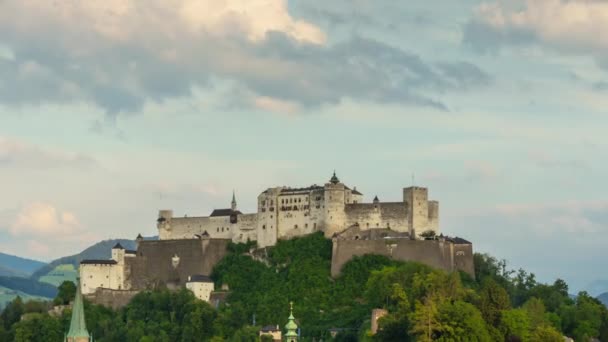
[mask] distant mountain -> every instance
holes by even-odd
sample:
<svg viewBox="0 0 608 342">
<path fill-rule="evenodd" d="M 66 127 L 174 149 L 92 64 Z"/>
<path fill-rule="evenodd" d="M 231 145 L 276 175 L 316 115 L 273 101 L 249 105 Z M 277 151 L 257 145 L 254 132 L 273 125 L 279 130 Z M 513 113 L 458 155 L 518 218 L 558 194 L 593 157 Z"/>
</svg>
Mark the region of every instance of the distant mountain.
<svg viewBox="0 0 608 342">
<path fill-rule="evenodd" d="M 604 293 L 608 292 L 608 279 L 597 279 L 592 282 L 588 284 L 585 288 L 586 291 L 593 296 L 598 296 Z"/>
<path fill-rule="evenodd" d="M 50 298 L 43 297 L 37 296 L 33 296 L 18 290 L 15 290 L 0 286 L 0 312 L 6 305 L 6 304 L 13 300 L 19 295 L 24 301 L 33 300 L 49 300 Z"/>
<path fill-rule="evenodd" d="M 22 292 L 30 295 L 48 298 L 52 298 L 56 296 L 57 292 L 57 288 L 54 286 L 49 284 L 43 283 L 33 279 L 20 277 L 0 277 L 0 287 Z"/>
<path fill-rule="evenodd" d="M 605 292 L 597 297 L 597 299 L 601 301 L 601 302 L 608 307 L 608 292 Z"/>
<path fill-rule="evenodd" d="M 34 260 L 19 257 L 3 253 L 0 252 L 0 276 L 29 276 L 35 271 L 46 265 L 46 263 Z"/>
<path fill-rule="evenodd" d="M 85 249 L 81 253 L 56 259 L 50 263 L 45 265 L 34 272 L 31 276 L 32 279 L 38 280 L 55 270 L 58 266 L 65 265 L 73 265 L 77 270 L 81 260 L 90 259 L 107 259 L 111 258 L 111 248 L 119 242 L 125 249 L 136 249 L 136 244 L 134 240 L 120 239 L 112 239 L 110 240 L 105 240 L 97 243 Z"/>
</svg>

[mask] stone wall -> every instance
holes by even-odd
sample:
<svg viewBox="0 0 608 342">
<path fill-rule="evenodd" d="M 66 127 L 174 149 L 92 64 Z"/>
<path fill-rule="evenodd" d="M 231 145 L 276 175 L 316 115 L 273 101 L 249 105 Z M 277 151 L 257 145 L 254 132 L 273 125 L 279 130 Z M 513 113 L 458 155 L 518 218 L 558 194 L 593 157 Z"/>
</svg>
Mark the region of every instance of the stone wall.
<svg viewBox="0 0 608 342">
<path fill-rule="evenodd" d="M 386 203 L 380 202 L 378 203 L 370 203 L 348 204 L 345 206 L 346 226 L 349 227 L 358 224 L 362 229 L 390 228 L 397 231 L 404 232 L 408 232 L 408 223 L 407 208 L 403 202 L 390 202 Z"/>
<path fill-rule="evenodd" d="M 457 270 L 461 270 L 474 276 L 473 257 L 472 244 L 458 244 L 450 241 L 426 240 L 411 240 L 407 238 L 386 238 L 371 240 L 361 240 L 339 239 L 335 238 L 333 242 L 331 274 L 334 277 L 338 276 L 343 265 L 353 257 L 369 254 L 383 255 L 397 260 L 406 261 L 414 261 L 426 264 L 432 267 L 444 270 L 450 272 Z"/>
<path fill-rule="evenodd" d="M 135 290 L 118 290 L 103 288 L 99 288 L 93 293 L 85 296 L 87 299 L 96 304 L 101 305 L 115 309 L 121 308 L 127 305 L 130 301 L 139 291 Z"/>
<path fill-rule="evenodd" d="M 141 241 L 138 246 L 136 258 L 125 259 L 126 285 L 131 289 L 147 289 L 162 284 L 179 286 L 183 287 L 191 275 L 210 275 L 213 268 L 227 253 L 226 247 L 231 240 L 227 239 L 182 239 L 174 240 Z"/>
</svg>

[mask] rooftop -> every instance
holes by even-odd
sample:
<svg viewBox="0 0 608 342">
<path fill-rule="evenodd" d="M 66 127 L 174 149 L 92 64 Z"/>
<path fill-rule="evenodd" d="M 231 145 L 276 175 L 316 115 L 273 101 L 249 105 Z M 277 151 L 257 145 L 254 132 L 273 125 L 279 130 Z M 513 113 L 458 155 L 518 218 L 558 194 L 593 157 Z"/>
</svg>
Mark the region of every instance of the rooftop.
<svg viewBox="0 0 608 342">
<path fill-rule="evenodd" d="M 243 214 L 239 211 L 237 210 L 233 210 L 230 208 L 226 208 L 228 209 L 216 209 L 211 212 L 210 217 L 230 216 L 233 215 L 239 215 Z"/>
<path fill-rule="evenodd" d="M 203 275 L 191 275 L 189 278 L 188 282 L 213 282 L 213 281 L 209 276 Z"/>
<path fill-rule="evenodd" d="M 98 264 L 113 265 L 118 263 L 114 260 L 106 259 L 91 259 L 87 260 L 83 260 L 79 263 L 82 264 Z"/>
</svg>

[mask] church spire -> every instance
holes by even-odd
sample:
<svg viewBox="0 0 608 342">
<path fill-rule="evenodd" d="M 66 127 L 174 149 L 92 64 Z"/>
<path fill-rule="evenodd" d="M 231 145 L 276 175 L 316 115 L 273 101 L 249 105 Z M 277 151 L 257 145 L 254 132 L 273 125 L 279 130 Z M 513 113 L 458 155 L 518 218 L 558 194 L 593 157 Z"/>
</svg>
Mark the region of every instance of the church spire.
<svg viewBox="0 0 608 342">
<path fill-rule="evenodd" d="M 231 205 L 231 208 L 234 212 L 237 208 L 237 204 L 235 196 L 235 191 L 233 190 Z"/>
<path fill-rule="evenodd" d="M 293 302 L 290 302 L 290 315 L 288 319 L 288 323 L 284 326 L 287 331 L 285 335 L 285 341 L 288 342 L 297 342 L 298 340 L 298 332 L 297 334 L 298 327 L 296 323 L 295 324 L 295 319 L 293 315 Z"/>
<path fill-rule="evenodd" d="M 78 278 L 76 284 L 77 289 L 75 299 L 72 308 L 72 315 L 69 330 L 64 342 L 90 342 L 90 336 L 86 326 L 83 302 L 81 291 L 80 282 Z"/>
</svg>

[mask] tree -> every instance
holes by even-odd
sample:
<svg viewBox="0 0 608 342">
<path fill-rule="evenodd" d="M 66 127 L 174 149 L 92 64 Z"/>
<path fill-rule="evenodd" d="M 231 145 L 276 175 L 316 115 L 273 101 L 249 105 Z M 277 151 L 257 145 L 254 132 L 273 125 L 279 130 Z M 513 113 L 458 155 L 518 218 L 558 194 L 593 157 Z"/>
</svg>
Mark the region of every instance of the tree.
<svg viewBox="0 0 608 342">
<path fill-rule="evenodd" d="M 529 342 L 563 342 L 564 340 L 562 334 L 558 332 L 555 328 L 548 326 L 538 326 L 532 333 L 530 337 Z"/>
<path fill-rule="evenodd" d="M 58 291 L 57 295 L 53 301 L 54 305 L 64 305 L 68 304 L 75 298 L 76 290 L 76 285 L 71 281 L 65 281 L 58 287 Z"/>
<path fill-rule="evenodd" d="M 417 301 L 415 305 L 415 310 L 410 317 L 411 325 L 410 332 L 417 337 L 416 341 L 421 342 L 428 342 L 433 341 L 436 336 L 443 330 L 439 320 L 439 314 L 437 304 L 431 298 L 427 297 L 423 302 Z"/>
<path fill-rule="evenodd" d="M 60 341 L 63 336 L 62 326 L 58 320 L 49 316 L 48 314 L 33 313 L 28 315 L 27 319 L 22 320 L 14 325 L 15 333 L 15 342 L 51 342 Z"/>
<path fill-rule="evenodd" d="M 511 305 L 509 296 L 506 290 L 502 287 L 492 278 L 486 278 L 480 291 L 479 308 L 484 319 L 487 323 L 494 326 L 498 326 L 501 311 L 510 309 Z"/>
<path fill-rule="evenodd" d="M 524 309 L 510 309 L 502 312 L 501 315 L 499 330 L 502 332 L 506 339 L 513 339 L 526 340 L 529 335 L 531 324 L 530 319 L 527 313 Z"/>
<path fill-rule="evenodd" d="M 522 307 L 527 313 L 530 320 L 531 329 L 535 329 L 541 326 L 546 326 L 550 324 L 547 318 L 544 304 L 539 298 L 531 297 Z"/>
<path fill-rule="evenodd" d="M 448 302 L 442 304 L 439 308 L 439 319 L 441 326 L 439 341 L 467 342 L 471 341 L 484 342 L 490 342 L 491 339 L 483 319 L 479 310 L 471 304 L 462 301 Z"/>
</svg>

